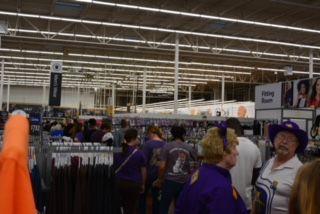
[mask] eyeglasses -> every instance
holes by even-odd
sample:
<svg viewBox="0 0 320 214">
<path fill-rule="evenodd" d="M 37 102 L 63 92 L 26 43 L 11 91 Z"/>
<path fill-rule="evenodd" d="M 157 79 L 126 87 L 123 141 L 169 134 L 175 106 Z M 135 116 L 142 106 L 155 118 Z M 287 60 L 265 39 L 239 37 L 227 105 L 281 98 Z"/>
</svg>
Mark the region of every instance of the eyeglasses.
<svg viewBox="0 0 320 214">
<path fill-rule="evenodd" d="M 297 143 L 297 138 L 293 136 L 289 135 L 288 137 L 288 134 L 284 133 L 279 133 L 278 135 L 277 133 L 275 140 L 281 141 L 285 141 L 289 143 Z"/>
</svg>

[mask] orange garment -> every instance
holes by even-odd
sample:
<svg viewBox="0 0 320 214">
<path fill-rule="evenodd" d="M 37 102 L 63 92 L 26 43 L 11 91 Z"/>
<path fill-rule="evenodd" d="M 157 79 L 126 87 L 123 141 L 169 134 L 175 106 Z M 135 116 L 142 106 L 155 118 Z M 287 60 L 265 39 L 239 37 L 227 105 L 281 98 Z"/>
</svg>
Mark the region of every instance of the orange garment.
<svg viewBox="0 0 320 214">
<path fill-rule="evenodd" d="M 27 119 L 22 116 L 19 115 L 10 117 L 5 127 L 4 136 L 4 144 L 3 149 L 0 155 L 0 214 L 35 214 L 37 213 L 34 200 L 28 166 L 28 153 L 29 131 L 29 124 Z"/>
</svg>

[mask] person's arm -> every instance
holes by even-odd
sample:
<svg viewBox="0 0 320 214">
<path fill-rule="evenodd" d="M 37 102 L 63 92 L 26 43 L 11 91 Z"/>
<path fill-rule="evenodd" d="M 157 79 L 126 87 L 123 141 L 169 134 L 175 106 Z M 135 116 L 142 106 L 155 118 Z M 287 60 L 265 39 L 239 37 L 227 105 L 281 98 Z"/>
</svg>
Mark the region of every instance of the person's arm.
<svg viewBox="0 0 320 214">
<path fill-rule="evenodd" d="M 166 169 L 167 167 L 167 163 L 168 151 L 165 146 L 162 150 L 161 152 L 159 164 L 158 177 L 158 179 L 152 184 L 155 186 L 159 188 L 161 188 L 162 185 L 164 181 Z"/>
<path fill-rule="evenodd" d="M 258 147 L 255 147 L 256 159 L 255 164 L 253 170 L 252 178 L 251 183 L 253 185 L 255 185 L 257 179 L 259 175 L 261 167 L 262 167 L 262 162 L 260 150 L 259 151 Z"/>
<path fill-rule="evenodd" d="M 158 179 L 162 181 L 164 180 L 166 169 L 166 161 L 160 161 L 159 166 Z"/>
<path fill-rule="evenodd" d="M 258 168 L 254 168 L 253 171 L 251 183 L 253 185 L 255 185 L 257 179 L 258 179 L 261 168 L 262 167 Z"/>
<path fill-rule="evenodd" d="M 165 174 L 166 170 L 166 162 L 164 161 L 160 161 L 159 164 L 158 176 L 157 180 L 154 181 L 153 186 L 158 187 L 156 188 L 161 188 L 164 181 Z"/>
</svg>

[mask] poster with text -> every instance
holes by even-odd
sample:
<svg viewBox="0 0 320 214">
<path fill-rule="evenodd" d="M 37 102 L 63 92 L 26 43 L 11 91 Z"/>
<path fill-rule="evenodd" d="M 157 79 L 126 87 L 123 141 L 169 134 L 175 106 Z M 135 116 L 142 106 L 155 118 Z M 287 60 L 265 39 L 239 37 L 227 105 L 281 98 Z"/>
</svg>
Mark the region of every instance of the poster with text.
<svg viewBox="0 0 320 214">
<path fill-rule="evenodd" d="M 275 84 L 270 84 L 258 86 L 256 86 L 255 91 L 255 108 L 258 109 L 270 109 L 281 108 L 281 91 L 282 87 L 281 83 L 273 83 Z"/>
</svg>

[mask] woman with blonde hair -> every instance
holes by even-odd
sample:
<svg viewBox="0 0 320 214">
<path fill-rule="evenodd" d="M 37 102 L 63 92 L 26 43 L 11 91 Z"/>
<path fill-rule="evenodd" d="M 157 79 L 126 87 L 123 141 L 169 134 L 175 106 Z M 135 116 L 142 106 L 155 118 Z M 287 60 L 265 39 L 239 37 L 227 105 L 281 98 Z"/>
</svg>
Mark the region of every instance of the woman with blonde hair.
<svg viewBox="0 0 320 214">
<path fill-rule="evenodd" d="M 160 189 L 152 185 L 158 178 L 159 165 L 160 159 L 161 151 L 163 147 L 166 143 L 163 139 L 163 132 L 161 128 L 154 125 L 148 126 L 147 132 L 149 140 L 143 145 L 143 151 L 145 155 L 147 162 L 147 176 L 146 189 L 145 194 L 141 195 L 140 204 L 140 214 L 144 214 L 147 213 L 147 197 L 150 190 L 152 197 L 152 214 L 159 214 L 159 209 L 160 203 L 159 201 Z"/>
<path fill-rule="evenodd" d="M 302 166 L 297 175 L 295 179 L 294 185 L 291 194 L 290 202 L 289 207 L 289 214 L 318 214 L 320 211 L 320 202 L 319 204 L 320 196 L 320 159 L 318 159 L 313 161 Z"/>
<path fill-rule="evenodd" d="M 235 188 L 232 186 L 231 177 L 229 170 L 236 165 L 238 153 L 236 147 L 238 143 L 237 137 L 233 130 L 228 128 L 222 124 L 217 127 L 210 129 L 202 142 L 204 160 L 202 166 L 193 174 L 191 178 L 185 186 L 183 191 L 180 196 L 175 214 L 196 214 L 205 213 L 228 214 L 242 214 L 247 213 L 246 206 Z"/>
</svg>

